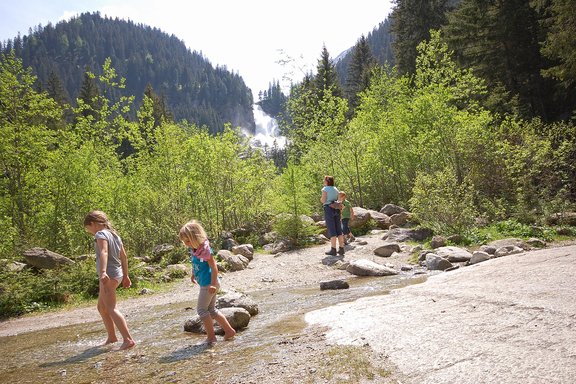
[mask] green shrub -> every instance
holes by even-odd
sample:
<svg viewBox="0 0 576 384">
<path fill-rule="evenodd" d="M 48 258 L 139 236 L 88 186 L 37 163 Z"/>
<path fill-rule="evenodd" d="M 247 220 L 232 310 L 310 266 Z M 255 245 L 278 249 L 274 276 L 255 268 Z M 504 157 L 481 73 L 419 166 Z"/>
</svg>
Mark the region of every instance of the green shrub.
<svg viewBox="0 0 576 384">
<path fill-rule="evenodd" d="M 410 200 L 412 211 L 418 218 L 423 226 L 431 228 L 435 233 L 444 234 L 464 234 L 474 227 L 475 220 L 478 215 L 474 202 L 473 186 L 465 180 L 461 184 L 451 170 L 447 169 L 431 174 L 418 173 L 413 190 L 413 196 Z"/>
</svg>

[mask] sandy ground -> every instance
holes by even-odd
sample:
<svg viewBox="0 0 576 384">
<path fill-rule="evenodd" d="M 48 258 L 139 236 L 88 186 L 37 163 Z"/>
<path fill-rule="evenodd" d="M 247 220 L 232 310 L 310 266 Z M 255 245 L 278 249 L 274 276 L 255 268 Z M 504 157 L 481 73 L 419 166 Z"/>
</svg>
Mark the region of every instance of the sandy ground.
<svg viewBox="0 0 576 384">
<path fill-rule="evenodd" d="M 576 375 L 576 303 L 573 299 L 576 292 L 576 245 L 534 251 L 494 260 L 429 277 L 427 282 L 392 291 L 390 295 L 369 297 L 307 313 L 305 317 L 308 323 L 306 330 L 282 337 L 277 343 L 275 359 L 257 362 L 227 376 L 223 383 L 258 383 L 262 382 L 297 383 L 357 383 L 361 382 L 406 383 L 571 383 Z M 247 270 L 224 274 L 223 288 L 248 292 L 318 285 L 318 281 L 336 278 L 351 278 L 347 272 L 324 265 L 326 245 L 274 255 L 257 254 Z M 0 323 L 0 337 L 56 327 L 100 320 L 96 308 L 91 307 L 81 308 L 14 319 Z M 156 306 L 190 300 L 192 288 L 186 278 L 168 292 L 124 300 L 119 305 L 122 311 L 145 310 Z M 408 264 L 408 255 L 404 254 L 385 259 L 373 256 L 373 251 L 382 241 L 379 234 L 361 238 L 367 242 L 347 252 L 346 260 L 364 258 L 400 267 Z"/>
</svg>

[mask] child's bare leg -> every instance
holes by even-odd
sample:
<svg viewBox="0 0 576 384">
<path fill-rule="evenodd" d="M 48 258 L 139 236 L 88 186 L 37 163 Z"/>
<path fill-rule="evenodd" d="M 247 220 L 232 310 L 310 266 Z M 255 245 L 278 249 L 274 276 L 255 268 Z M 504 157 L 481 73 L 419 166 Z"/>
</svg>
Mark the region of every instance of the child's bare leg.
<svg viewBox="0 0 576 384">
<path fill-rule="evenodd" d="M 202 322 L 207 335 L 207 337 L 206 341 L 209 343 L 213 343 L 217 341 L 215 334 L 214 326 L 213 324 L 213 320 L 211 316 L 206 316 L 201 318 Z"/>
<path fill-rule="evenodd" d="M 225 331 L 224 340 L 231 340 L 236 335 L 236 331 L 230 324 L 224 315 L 220 313 L 214 315 L 214 318 L 222 328 Z"/>
<path fill-rule="evenodd" d="M 129 332 L 126 321 L 123 315 L 116 307 L 116 289 L 119 283 L 116 279 L 110 279 L 104 284 L 105 286 L 104 295 L 102 295 L 103 301 L 103 305 L 113 323 L 122 335 L 123 339 L 123 343 L 120 347 L 121 350 L 132 348 L 136 344 Z"/>
<path fill-rule="evenodd" d="M 108 290 L 101 281 L 100 286 L 98 300 L 97 308 L 103 321 L 107 334 L 107 338 L 103 345 L 105 345 L 117 342 L 118 340 L 115 333 L 115 329 L 113 320 L 105 304 L 105 297 L 108 293 Z"/>
</svg>

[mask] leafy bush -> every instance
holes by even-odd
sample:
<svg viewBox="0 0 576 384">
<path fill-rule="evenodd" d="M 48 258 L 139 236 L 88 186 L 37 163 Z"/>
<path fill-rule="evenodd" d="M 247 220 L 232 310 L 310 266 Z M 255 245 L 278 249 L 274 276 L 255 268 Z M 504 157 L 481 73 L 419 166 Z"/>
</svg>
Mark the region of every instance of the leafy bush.
<svg viewBox="0 0 576 384">
<path fill-rule="evenodd" d="M 413 197 L 409 200 L 413 210 L 423 225 L 432 229 L 435 233 L 454 234 L 464 234 L 474 227 L 475 219 L 478 215 L 474 205 L 472 185 L 466 181 L 459 183 L 451 170 L 446 169 L 430 175 L 421 173 L 417 176 L 413 190 Z"/>
</svg>

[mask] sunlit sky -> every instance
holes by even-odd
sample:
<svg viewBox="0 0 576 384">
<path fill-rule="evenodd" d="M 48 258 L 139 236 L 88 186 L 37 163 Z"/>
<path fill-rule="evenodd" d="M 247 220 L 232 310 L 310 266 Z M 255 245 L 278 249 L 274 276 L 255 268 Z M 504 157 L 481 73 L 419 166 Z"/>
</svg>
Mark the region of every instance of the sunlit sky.
<svg viewBox="0 0 576 384">
<path fill-rule="evenodd" d="M 314 72 L 324 44 L 333 58 L 354 45 L 362 35 L 367 36 L 378 24 L 386 19 L 392 8 L 392 0 L 358 0 L 351 2 L 332 0 L 293 0 L 289 1 L 259 0 L 180 1 L 176 0 L 153 1 L 149 0 L 26 0 L 20 1 L 0 0 L 0 42 L 13 38 L 18 34 L 27 35 L 30 28 L 39 25 L 55 24 L 84 12 L 100 11 L 102 16 L 116 17 L 155 27 L 182 40 L 190 50 L 201 52 L 213 65 L 225 66 L 229 70 L 240 75 L 251 89 L 256 100 L 258 91 L 267 89 L 270 81 L 277 80 L 286 88 L 291 81 L 299 82 L 307 72 Z M 279 64 L 287 59 L 290 64 Z"/>
</svg>

